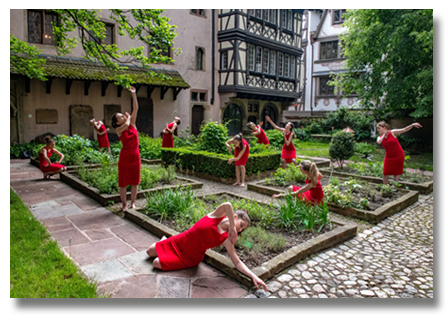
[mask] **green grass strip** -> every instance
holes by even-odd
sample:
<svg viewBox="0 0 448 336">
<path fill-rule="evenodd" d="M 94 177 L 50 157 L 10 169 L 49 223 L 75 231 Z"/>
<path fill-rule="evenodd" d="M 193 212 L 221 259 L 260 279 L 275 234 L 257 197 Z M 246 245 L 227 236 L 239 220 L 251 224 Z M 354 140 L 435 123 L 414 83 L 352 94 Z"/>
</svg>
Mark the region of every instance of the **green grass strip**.
<svg viewBox="0 0 448 336">
<path fill-rule="evenodd" d="M 97 285 L 83 277 L 75 265 L 60 249 L 57 243 L 51 239 L 46 229 L 32 214 L 28 208 L 12 189 L 10 189 L 10 298 L 94 298 L 98 297 L 96 293 Z"/>
</svg>

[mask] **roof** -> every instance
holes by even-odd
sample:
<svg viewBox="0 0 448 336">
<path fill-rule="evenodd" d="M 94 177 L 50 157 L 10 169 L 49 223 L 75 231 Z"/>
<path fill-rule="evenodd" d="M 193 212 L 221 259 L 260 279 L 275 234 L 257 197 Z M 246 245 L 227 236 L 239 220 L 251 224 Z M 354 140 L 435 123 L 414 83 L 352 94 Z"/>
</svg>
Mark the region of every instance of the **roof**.
<svg viewBox="0 0 448 336">
<path fill-rule="evenodd" d="M 46 76 L 51 77 L 78 80 L 110 81 L 114 81 L 113 76 L 106 66 L 99 62 L 93 62 L 85 59 L 51 56 L 40 56 L 46 60 L 43 66 Z M 131 76 L 133 84 L 140 84 L 158 86 L 186 88 L 190 87 L 177 71 L 153 68 L 149 70 L 145 68 L 131 65 L 125 65 L 129 68 L 123 72 Z M 10 66 L 10 71 L 12 74 L 27 75 L 19 69 Z M 153 76 L 152 72 L 165 74 L 170 79 L 163 79 Z"/>
</svg>

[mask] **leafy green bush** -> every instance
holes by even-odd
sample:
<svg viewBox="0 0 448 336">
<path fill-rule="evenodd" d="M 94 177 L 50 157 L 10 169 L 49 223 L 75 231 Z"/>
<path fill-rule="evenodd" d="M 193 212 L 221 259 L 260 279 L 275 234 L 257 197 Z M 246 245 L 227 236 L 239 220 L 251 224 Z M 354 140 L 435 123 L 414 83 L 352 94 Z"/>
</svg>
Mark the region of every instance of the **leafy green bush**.
<svg viewBox="0 0 448 336">
<path fill-rule="evenodd" d="M 310 137 L 311 132 L 309 129 L 303 128 L 294 128 L 293 130 L 295 134 L 295 138 L 301 141 L 308 141 L 312 139 L 311 135 Z"/>
<path fill-rule="evenodd" d="M 356 136 L 357 140 L 365 139 L 371 137 L 371 132 L 373 125 L 374 117 L 367 112 L 351 111 L 347 111 L 344 116 L 344 122 L 356 132 Z"/>
<path fill-rule="evenodd" d="M 211 120 L 207 123 L 202 125 L 200 129 L 201 130 L 199 146 L 197 147 L 201 150 L 220 154 L 224 154 L 228 153 L 225 143 L 229 139 L 228 135 L 228 131 L 225 125 L 218 124 L 218 122 L 212 122 Z"/>
<path fill-rule="evenodd" d="M 368 155 L 373 153 L 376 151 L 376 147 L 374 145 L 367 143 L 362 142 L 360 143 L 356 143 L 355 146 L 355 152 L 367 157 Z"/>
<path fill-rule="evenodd" d="M 240 238 L 237 241 L 235 245 L 236 248 L 250 250 L 256 253 L 262 253 L 268 250 L 274 252 L 280 251 L 284 249 L 286 245 L 286 241 L 282 234 L 275 234 L 267 232 L 262 228 L 258 226 L 250 227 L 243 231 Z M 253 248 L 249 248 L 245 243 L 253 244 Z"/>
<path fill-rule="evenodd" d="M 183 147 L 194 147 L 198 145 L 198 142 L 199 138 L 192 134 L 190 134 L 190 130 L 188 125 L 184 133 L 183 129 L 180 133 L 178 137 L 174 137 L 174 145 L 176 148 Z M 185 132 L 185 137 L 184 135 Z"/>
<path fill-rule="evenodd" d="M 265 131 L 265 132 L 268 139 L 271 147 L 277 150 L 281 150 L 284 144 L 283 133 L 277 130 L 273 129 Z"/>
<path fill-rule="evenodd" d="M 234 156 L 227 154 L 218 154 L 205 151 L 196 151 L 190 148 L 162 148 L 162 161 L 167 164 L 174 165 L 194 171 L 206 173 L 221 178 L 231 178 L 235 176 L 235 169 L 234 164 L 230 165 L 226 162 Z M 248 159 L 246 166 L 246 174 L 248 175 L 269 170 L 277 169 L 280 164 L 281 158 L 281 153 L 277 152 L 268 153 L 251 154 Z"/>
<path fill-rule="evenodd" d="M 299 166 L 296 166 L 292 164 L 291 165 L 287 165 L 287 169 L 279 168 L 271 174 L 272 182 L 277 185 L 283 186 L 288 186 L 292 184 L 296 184 L 298 182 L 305 182 L 306 178 L 306 175 L 301 173 Z"/>
<path fill-rule="evenodd" d="M 334 134 L 331 141 L 329 149 L 329 154 L 331 159 L 337 161 L 342 168 L 344 160 L 348 160 L 350 157 L 354 155 L 355 151 L 355 142 L 353 134 L 351 133 L 341 131 Z"/>
<path fill-rule="evenodd" d="M 162 138 L 153 138 L 141 133 L 139 133 L 139 149 L 141 158 L 148 159 L 148 160 L 159 159 L 161 158 Z"/>
<path fill-rule="evenodd" d="M 34 157 L 37 157 L 38 155 L 39 150 L 41 149 L 43 145 L 41 145 L 33 141 L 30 141 L 32 142 L 21 144 L 16 144 L 10 145 L 10 157 L 15 158 L 28 158 L 22 155 L 26 151 Z"/>
<path fill-rule="evenodd" d="M 313 122 L 310 126 L 311 135 L 312 134 L 322 134 L 323 132 L 322 128 L 319 123 L 320 122 Z"/>
</svg>

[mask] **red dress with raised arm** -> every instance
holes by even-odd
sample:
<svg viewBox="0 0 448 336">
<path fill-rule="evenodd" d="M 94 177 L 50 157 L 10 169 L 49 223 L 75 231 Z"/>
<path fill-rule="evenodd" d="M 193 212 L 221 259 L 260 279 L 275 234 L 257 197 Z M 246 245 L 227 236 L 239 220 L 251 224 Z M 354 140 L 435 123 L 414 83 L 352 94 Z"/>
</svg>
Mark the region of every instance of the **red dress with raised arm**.
<svg viewBox="0 0 448 336">
<path fill-rule="evenodd" d="M 225 217 L 215 218 L 211 218 L 206 215 L 188 230 L 156 243 L 155 248 L 163 271 L 178 270 L 197 266 L 203 259 L 207 250 L 221 245 L 228 238 L 228 233 L 219 233 L 217 226 Z"/>
<path fill-rule="evenodd" d="M 164 134 L 166 133 L 163 134 L 162 144 L 162 148 L 174 148 L 174 142 L 173 133 L 169 132 L 171 133 Z M 172 129 L 174 125 L 174 123 L 170 123 L 169 125 L 168 123 L 168 129 Z M 165 128 L 164 131 L 167 131 L 167 128 Z"/>
<path fill-rule="evenodd" d="M 386 139 L 383 139 L 382 144 L 386 151 L 383 168 L 383 175 L 399 175 L 403 174 L 404 163 L 405 159 L 405 155 L 403 150 L 397 138 L 395 137 L 389 132 L 389 133 Z"/>
<path fill-rule="evenodd" d="M 61 168 L 65 168 L 65 166 L 59 163 L 54 163 L 48 164 L 43 155 L 39 150 L 39 164 L 40 170 L 44 173 L 54 172 L 60 170 Z M 50 149 L 45 146 L 43 149 L 46 150 L 47 157 L 50 159 L 53 153 L 53 149 Z"/>
<path fill-rule="evenodd" d="M 290 145 L 287 146 L 285 141 L 282 150 L 282 159 L 286 159 L 286 163 L 291 163 L 292 161 L 292 159 L 296 159 L 296 152 L 295 147 L 292 141 L 291 141 Z M 291 139 L 293 133 L 292 131 L 287 135 L 283 137 L 286 137 L 288 141 Z"/>
<path fill-rule="evenodd" d="M 97 132 L 97 136 L 99 147 L 100 149 L 109 147 L 109 142 L 108 138 L 107 133 L 102 134 L 104 135 L 99 135 Z M 100 127 L 99 132 L 102 133 L 106 131 L 106 128 L 104 124 L 103 123 Z"/>
<path fill-rule="evenodd" d="M 139 142 L 138 133 L 136 129 L 130 124 L 128 128 L 123 132 L 119 138 L 123 146 L 120 152 L 118 165 L 118 169 L 119 187 L 125 187 L 129 185 L 138 185 L 140 182 L 140 177 L 141 163 L 139 149 Z"/>
</svg>

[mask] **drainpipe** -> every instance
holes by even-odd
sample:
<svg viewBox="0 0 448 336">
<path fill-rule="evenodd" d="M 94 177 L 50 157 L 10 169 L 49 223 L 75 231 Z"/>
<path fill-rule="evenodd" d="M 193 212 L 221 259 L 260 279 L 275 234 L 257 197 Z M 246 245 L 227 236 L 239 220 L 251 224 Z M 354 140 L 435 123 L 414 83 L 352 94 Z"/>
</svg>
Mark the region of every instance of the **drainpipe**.
<svg viewBox="0 0 448 336">
<path fill-rule="evenodd" d="M 216 10 L 212 9 L 212 57 L 212 86 L 210 104 L 212 105 L 214 104 L 215 88 L 215 11 Z"/>
<path fill-rule="evenodd" d="M 311 58 L 311 72 L 310 81 L 311 79 L 310 88 L 310 106 L 311 114 L 313 111 L 313 77 L 314 53 L 314 39 L 312 35 L 310 36 L 311 50 L 312 48 Z"/>
</svg>

